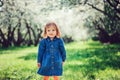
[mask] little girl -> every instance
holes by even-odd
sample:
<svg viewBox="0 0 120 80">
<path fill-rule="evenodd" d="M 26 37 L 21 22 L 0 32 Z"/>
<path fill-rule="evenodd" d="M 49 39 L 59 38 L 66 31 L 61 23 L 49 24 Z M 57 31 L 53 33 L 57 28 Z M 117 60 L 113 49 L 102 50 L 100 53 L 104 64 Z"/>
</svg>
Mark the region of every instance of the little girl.
<svg viewBox="0 0 120 80">
<path fill-rule="evenodd" d="M 46 25 L 44 29 L 43 36 L 44 37 L 40 42 L 39 48 L 38 51 L 38 58 L 37 63 L 38 61 L 38 66 L 39 68 L 37 73 L 44 76 L 44 80 L 49 80 L 49 77 L 52 76 L 53 76 L 54 80 L 59 80 L 59 77 L 57 77 L 62 75 L 62 71 L 63 71 L 62 67 L 65 61 L 66 57 L 66 51 L 65 49 L 63 40 L 60 37 L 60 32 L 56 24 L 52 22 L 47 24 Z"/>
</svg>

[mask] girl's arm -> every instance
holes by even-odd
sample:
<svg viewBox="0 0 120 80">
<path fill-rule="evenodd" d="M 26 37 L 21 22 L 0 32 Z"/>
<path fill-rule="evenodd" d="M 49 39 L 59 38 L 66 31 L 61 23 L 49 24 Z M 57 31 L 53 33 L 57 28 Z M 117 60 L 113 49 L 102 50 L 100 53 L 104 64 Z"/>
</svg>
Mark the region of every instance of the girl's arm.
<svg viewBox="0 0 120 80">
<path fill-rule="evenodd" d="M 45 44 L 44 39 L 42 39 L 39 44 L 38 53 L 37 59 L 38 65 L 40 65 L 42 61 L 42 59 L 45 49 Z"/>
<path fill-rule="evenodd" d="M 60 39 L 60 50 L 62 57 L 62 59 L 63 63 L 66 59 L 66 49 L 65 51 L 64 43 L 62 39 Z"/>
</svg>

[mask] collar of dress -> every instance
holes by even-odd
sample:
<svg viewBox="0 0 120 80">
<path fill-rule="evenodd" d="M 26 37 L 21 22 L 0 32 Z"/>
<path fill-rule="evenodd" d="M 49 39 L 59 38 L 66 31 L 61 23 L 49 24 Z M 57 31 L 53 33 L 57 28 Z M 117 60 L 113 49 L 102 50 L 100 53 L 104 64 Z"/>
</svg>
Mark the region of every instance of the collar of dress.
<svg viewBox="0 0 120 80">
<path fill-rule="evenodd" d="M 49 39 L 51 38 L 49 37 L 46 38 L 48 42 L 49 41 L 53 41 L 57 40 L 57 39 L 56 35 L 53 39 L 54 40 Z"/>
</svg>

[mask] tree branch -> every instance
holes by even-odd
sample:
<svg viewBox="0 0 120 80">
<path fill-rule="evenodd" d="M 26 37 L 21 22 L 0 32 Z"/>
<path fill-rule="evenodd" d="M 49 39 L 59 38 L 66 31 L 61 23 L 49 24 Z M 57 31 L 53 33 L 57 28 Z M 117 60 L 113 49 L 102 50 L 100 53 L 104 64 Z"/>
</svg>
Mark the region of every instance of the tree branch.
<svg viewBox="0 0 120 80">
<path fill-rule="evenodd" d="M 100 12 L 107 16 L 112 20 L 116 18 L 114 17 L 102 10 L 89 3 L 87 3 L 88 5 Z M 117 14 L 116 17 L 119 21 L 120 19 L 120 18 Z"/>
<path fill-rule="evenodd" d="M 84 3 L 85 4 L 89 1 L 87 0 L 85 0 Z"/>
<path fill-rule="evenodd" d="M 117 9 L 117 6 L 119 3 L 116 2 L 117 5 L 115 5 L 109 0 L 106 0 L 110 6 L 114 8 L 118 13 L 120 13 L 120 9 Z"/>
</svg>

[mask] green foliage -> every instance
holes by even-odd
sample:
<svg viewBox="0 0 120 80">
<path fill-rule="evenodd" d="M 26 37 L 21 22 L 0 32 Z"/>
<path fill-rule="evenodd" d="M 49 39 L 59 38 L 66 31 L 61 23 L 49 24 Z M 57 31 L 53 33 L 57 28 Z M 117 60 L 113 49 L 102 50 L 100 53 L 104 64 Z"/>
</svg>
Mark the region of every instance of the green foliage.
<svg viewBox="0 0 120 80">
<path fill-rule="evenodd" d="M 102 44 L 98 42 L 89 41 L 87 42 L 73 42 L 65 45 L 67 52 L 67 59 L 64 65 L 64 72 L 62 77 L 61 75 L 61 80 L 119 80 L 120 78 L 119 76 L 120 72 L 120 47 L 118 43 L 118 45 Z M 38 76 L 40 75 L 36 74 L 37 70 L 37 63 L 36 59 L 37 55 L 37 48 L 39 47 L 27 47 L 21 48 L 21 47 L 19 48 L 14 48 L 16 49 L 11 48 L 6 50 L 7 49 L 1 49 L 0 52 L 0 80 L 38 80 L 42 80 L 42 76 Z M 52 78 L 50 79 L 52 80 Z"/>
<path fill-rule="evenodd" d="M 106 16 L 104 18 L 104 25 L 105 23 L 104 27 L 105 25 L 105 29 L 110 35 L 116 32 L 120 33 L 119 32 L 120 28 L 119 26 L 120 22 L 119 19 L 116 18 L 117 13 L 118 15 L 117 11 L 114 10 L 109 4 L 105 3 L 104 6 L 105 11 L 104 9 L 105 13 L 109 14 L 110 17 Z M 114 3 L 113 1 L 112 3 Z"/>
</svg>

